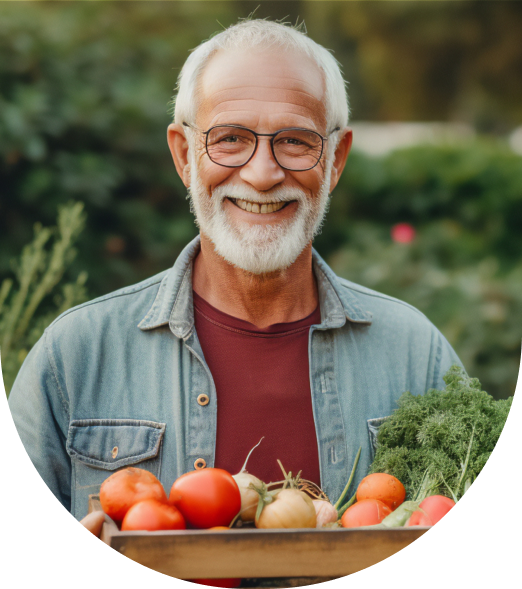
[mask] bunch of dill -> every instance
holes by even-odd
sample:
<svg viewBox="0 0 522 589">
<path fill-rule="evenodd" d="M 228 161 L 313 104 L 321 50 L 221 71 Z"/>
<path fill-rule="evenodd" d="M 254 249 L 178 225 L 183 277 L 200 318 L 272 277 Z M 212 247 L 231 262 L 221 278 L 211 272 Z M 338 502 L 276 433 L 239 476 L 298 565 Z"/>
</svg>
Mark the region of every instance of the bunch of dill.
<svg viewBox="0 0 522 589">
<path fill-rule="evenodd" d="M 496 400 L 482 389 L 478 379 L 468 377 L 461 367 L 453 365 L 444 377 L 446 388 L 442 391 L 431 389 L 424 395 L 415 396 L 406 391 L 400 398 L 397 409 L 380 427 L 377 438 L 378 446 L 370 472 L 385 472 L 398 478 L 405 486 L 408 499 L 413 499 L 428 479 L 431 494 L 439 494 L 458 499 L 478 475 L 488 459 L 503 429 L 512 401 L 512 397 L 505 400 Z"/>
</svg>

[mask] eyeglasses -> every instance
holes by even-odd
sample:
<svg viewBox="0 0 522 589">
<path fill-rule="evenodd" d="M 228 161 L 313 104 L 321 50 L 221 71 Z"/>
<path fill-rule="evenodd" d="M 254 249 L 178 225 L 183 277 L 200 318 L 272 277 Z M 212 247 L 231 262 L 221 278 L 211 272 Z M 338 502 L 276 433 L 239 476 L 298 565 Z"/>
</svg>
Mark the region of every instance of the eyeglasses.
<svg viewBox="0 0 522 589">
<path fill-rule="evenodd" d="M 281 168 L 291 171 L 306 171 L 315 167 L 319 162 L 323 152 L 325 142 L 329 136 L 341 128 L 336 128 L 325 137 L 314 131 L 300 128 L 287 128 L 271 134 L 257 133 L 245 127 L 234 125 L 219 125 L 212 127 L 207 131 L 202 131 L 184 122 L 184 126 L 191 128 L 205 135 L 205 146 L 208 156 L 212 162 L 225 167 L 233 168 L 240 167 L 248 163 L 255 154 L 258 144 L 258 137 L 269 137 L 273 157 Z"/>
</svg>

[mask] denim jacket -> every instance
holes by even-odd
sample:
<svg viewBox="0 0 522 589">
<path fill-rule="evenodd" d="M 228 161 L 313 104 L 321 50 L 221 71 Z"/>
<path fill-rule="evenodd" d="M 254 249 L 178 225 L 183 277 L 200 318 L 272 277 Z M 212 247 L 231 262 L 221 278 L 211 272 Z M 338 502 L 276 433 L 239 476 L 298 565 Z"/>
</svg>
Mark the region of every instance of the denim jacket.
<svg viewBox="0 0 522 589">
<path fill-rule="evenodd" d="M 52 323 L 24 361 L 8 400 L 19 435 L 37 470 L 60 502 L 78 518 L 87 514 L 89 494 L 98 493 L 101 483 L 116 470 L 130 465 L 149 470 L 159 478 L 168 493 L 176 477 L 203 464 L 214 466 L 217 405 L 216 390 L 194 327 L 192 287 L 192 267 L 200 246 L 198 237 L 185 248 L 171 269 L 137 284 L 68 310 Z M 313 263 L 320 298 L 321 323 L 309 329 L 309 371 L 322 487 L 332 501 L 336 501 L 346 483 L 359 447 L 363 448 L 353 487 L 365 476 L 372 461 L 378 425 L 396 408 L 396 401 L 405 390 L 419 395 L 431 388 L 444 388 L 442 377 L 451 364 L 462 364 L 447 341 L 425 316 L 410 305 L 337 277 L 314 250 Z M 199 405 L 198 397 L 203 394 L 211 401 Z"/>
</svg>

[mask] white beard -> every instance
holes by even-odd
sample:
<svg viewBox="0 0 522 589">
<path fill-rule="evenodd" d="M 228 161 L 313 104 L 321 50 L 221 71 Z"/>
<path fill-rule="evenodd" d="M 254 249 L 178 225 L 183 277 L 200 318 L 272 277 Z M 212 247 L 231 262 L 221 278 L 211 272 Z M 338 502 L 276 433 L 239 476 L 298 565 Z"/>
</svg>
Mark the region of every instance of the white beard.
<svg viewBox="0 0 522 589">
<path fill-rule="evenodd" d="M 196 218 L 196 223 L 200 229 L 212 242 L 217 253 L 229 263 L 253 274 L 263 274 L 285 269 L 292 265 L 304 249 L 320 231 L 329 205 L 329 189 L 333 157 L 327 158 L 325 176 L 316 198 L 312 199 L 301 189 L 289 187 L 284 187 L 265 192 L 259 192 L 248 185 L 221 185 L 214 189 L 210 197 L 201 181 L 193 148 L 190 157 L 191 181 L 189 192 L 192 210 Z M 298 200 L 297 212 L 293 218 L 271 225 L 251 224 L 243 222 L 231 223 L 222 203 L 226 197 L 234 198 L 263 203 Z"/>
</svg>

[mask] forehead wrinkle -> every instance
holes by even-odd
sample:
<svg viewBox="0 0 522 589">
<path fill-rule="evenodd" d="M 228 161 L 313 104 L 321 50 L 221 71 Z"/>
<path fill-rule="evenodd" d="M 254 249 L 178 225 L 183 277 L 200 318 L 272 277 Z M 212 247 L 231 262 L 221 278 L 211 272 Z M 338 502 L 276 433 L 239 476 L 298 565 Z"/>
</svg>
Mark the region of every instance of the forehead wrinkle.
<svg viewBox="0 0 522 589">
<path fill-rule="evenodd" d="M 326 123 L 325 112 L 318 116 L 313 116 L 315 113 L 313 108 L 305 109 L 293 104 L 289 104 L 289 109 L 285 112 L 261 112 L 250 109 L 244 108 L 221 110 L 217 112 L 213 109 L 207 112 L 209 119 L 208 127 L 212 126 L 216 124 L 222 124 L 219 119 L 225 120 L 223 124 L 241 124 L 238 119 L 243 118 L 255 120 L 255 123 L 251 122 L 255 128 L 259 123 L 259 118 L 263 115 L 269 114 L 271 120 L 278 121 L 290 115 L 297 118 L 302 121 L 303 128 L 312 128 L 315 130 Z M 283 123 L 283 127 L 301 126 L 301 124 L 289 122 L 288 124 Z"/>
<path fill-rule="evenodd" d="M 214 116 L 216 110 L 221 110 L 225 113 L 231 108 L 238 108 L 234 105 L 241 104 L 245 105 L 238 110 L 245 111 L 251 103 L 252 107 L 257 109 L 259 104 L 274 105 L 284 105 L 294 112 L 310 111 L 311 115 L 315 115 L 319 110 L 321 118 L 325 118 L 324 107 L 324 103 L 318 100 L 314 97 L 306 93 L 301 93 L 302 104 L 296 104 L 294 91 L 284 91 L 282 98 L 271 97 L 268 99 L 264 99 L 251 96 L 245 97 L 233 97 L 223 100 L 214 101 L 209 99 L 210 104 L 204 105 L 205 100 L 202 105 L 202 110 Z"/>
<path fill-rule="evenodd" d="M 326 122 L 326 111 L 325 107 L 326 87 L 323 73 L 315 63 L 311 69 L 308 58 L 304 66 L 302 59 L 289 63 L 284 56 L 268 52 L 268 61 L 263 61 L 259 55 L 247 56 L 245 60 L 241 54 L 237 59 L 232 53 L 232 62 L 239 58 L 237 71 L 233 70 L 229 59 L 224 61 L 225 53 L 218 52 L 207 65 L 200 79 L 198 114 L 204 118 L 206 124 L 211 118 L 214 124 L 224 117 L 228 122 L 231 118 L 226 114 L 235 110 L 247 119 L 255 119 L 256 115 L 269 117 L 269 121 L 282 119 L 286 116 L 302 118 L 305 127 L 322 127 Z M 283 127 L 294 125 L 290 122 L 285 124 L 283 120 Z M 247 112 L 250 107 L 252 112 Z"/>
<path fill-rule="evenodd" d="M 270 88 L 279 89 L 279 86 L 275 86 L 273 82 L 277 80 L 283 80 L 286 82 L 295 82 L 295 86 L 291 86 L 287 89 L 298 92 L 303 92 L 315 95 L 314 85 L 306 82 L 302 79 L 289 76 L 277 76 L 273 75 L 264 77 L 270 83 L 261 83 L 262 76 L 227 77 L 227 87 L 219 90 L 220 80 L 213 84 L 211 82 L 203 85 L 203 90 L 207 90 L 206 86 L 218 86 L 217 90 L 211 90 L 212 94 L 233 89 L 244 88 L 246 86 L 250 88 Z M 325 90 L 324 85 L 321 86 L 321 94 L 324 94 Z M 304 87 L 310 89 L 309 91 L 301 89 Z"/>
<path fill-rule="evenodd" d="M 296 107 L 302 109 L 307 109 L 309 105 L 299 105 L 294 102 L 290 100 L 282 99 L 278 100 L 276 99 L 266 100 L 258 98 L 252 97 L 247 98 L 232 98 L 228 100 L 220 102 L 217 105 L 213 106 L 211 110 L 227 105 L 238 103 L 250 103 L 250 102 L 266 104 L 282 104 L 287 105 L 291 107 Z M 310 108 L 316 109 L 318 100 L 312 99 L 308 101 L 314 105 L 310 104 Z"/>
<path fill-rule="evenodd" d="M 244 84 L 215 91 L 203 97 L 213 102 L 214 97 L 218 97 L 218 101 L 220 95 L 232 92 L 236 93 L 237 90 L 241 90 L 247 94 L 249 90 L 256 88 L 267 90 L 271 90 L 262 84 L 254 85 L 250 85 L 246 88 Z M 317 102 L 321 102 L 321 99 L 316 97 L 312 92 L 309 92 L 295 88 L 282 89 L 278 88 L 271 88 L 275 92 L 280 92 L 282 91 L 286 94 L 296 94 Z M 271 103 L 271 100 L 266 101 Z M 240 96 L 238 99 L 242 99 Z"/>
<path fill-rule="evenodd" d="M 326 92 L 325 74 L 309 56 L 300 56 L 306 58 L 306 66 L 301 63 L 284 64 L 287 52 L 275 54 L 271 51 L 267 51 L 268 60 L 255 67 L 255 75 L 242 70 L 240 74 L 230 70 L 230 66 L 225 68 L 225 74 L 218 75 L 219 68 L 213 69 L 213 64 L 222 62 L 227 51 L 218 51 L 207 65 L 199 81 L 200 89 L 203 95 L 233 89 L 244 88 L 246 84 L 254 88 L 274 88 L 273 81 L 282 80 L 286 83 L 294 82 L 296 86 L 292 86 L 288 89 L 299 91 L 304 87 L 308 89 L 308 93 L 320 100 L 324 99 Z M 266 80 L 270 83 L 260 84 L 260 80 Z M 271 66 L 275 57 L 276 67 Z M 219 87 L 226 84 L 226 88 L 220 90 Z M 218 86 L 216 90 L 212 92 L 212 86 Z M 211 90 L 211 92 L 207 94 L 206 90 Z M 253 57 L 262 57 L 254 54 Z"/>
</svg>

